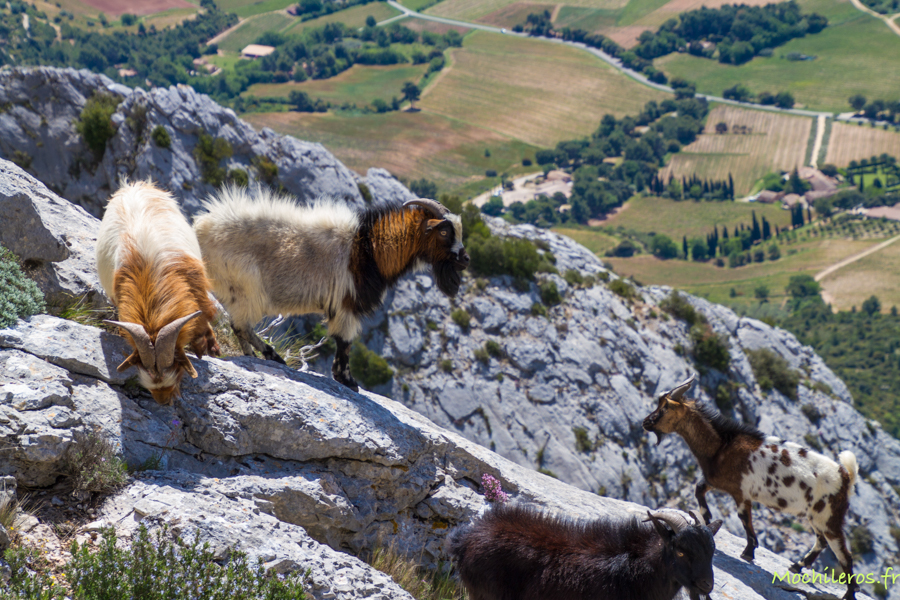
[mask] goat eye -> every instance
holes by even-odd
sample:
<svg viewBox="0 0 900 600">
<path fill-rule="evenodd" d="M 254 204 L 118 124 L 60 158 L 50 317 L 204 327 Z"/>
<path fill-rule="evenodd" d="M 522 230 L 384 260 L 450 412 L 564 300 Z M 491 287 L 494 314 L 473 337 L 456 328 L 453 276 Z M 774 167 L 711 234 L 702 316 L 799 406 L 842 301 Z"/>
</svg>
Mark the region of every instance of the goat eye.
<svg viewBox="0 0 900 600">
<path fill-rule="evenodd" d="M 444 230 L 443 230 L 440 232 L 441 236 L 446 237 L 448 234 L 448 232 Z"/>
<path fill-rule="evenodd" d="M 676 553 L 679 558 L 683 558 L 685 556 L 684 552 L 680 551 L 677 551 Z"/>
</svg>

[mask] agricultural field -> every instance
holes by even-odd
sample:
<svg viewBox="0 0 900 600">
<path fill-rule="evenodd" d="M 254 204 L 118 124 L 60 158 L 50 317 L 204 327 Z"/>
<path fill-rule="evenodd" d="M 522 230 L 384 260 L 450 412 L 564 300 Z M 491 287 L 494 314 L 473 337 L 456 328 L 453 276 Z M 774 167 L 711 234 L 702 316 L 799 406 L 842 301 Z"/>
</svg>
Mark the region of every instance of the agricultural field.
<svg viewBox="0 0 900 600">
<path fill-rule="evenodd" d="M 505 27 L 511 29 L 516 25 L 525 22 L 529 14 L 534 13 L 541 13 L 547 10 L 552 14 L 556 7 L 554 4 L 541 4 L 529 2 L 516 2 L 478 19 L 479 22 L 500 27 Z"/>
<path fill-rule="evenodd" d="M 245 18 L 264 13 L 283 10 L 296 3 L 296 0 L 217 0 L 217 5 L 222 11 L 236 13 L 240 18 Z"/>
<path fill-rule="evenodd" d="M 676 177 L 695 175 L 705 179 L 727 179 L 729 173 L 733 175 L 736 194 L 748 194 L 754 183 L 770 171 L 789 170 L 804 164 L 808 144 L 813 122 L 812 118 L 792 116 L 769 112 L 745 109 L 730 105 L 718 105 L 708 115 L 704 132 L 692 143 L 673 156 L 670 162 L 660 173 L 667 180 L 670 174 Z M 728 134 L 715 134 L 715 125 L 724 121 L 728 126 Z M 735 127 L 747 127 L 748 133 L 735 133 Z"/>
<path fill-rule="evenodd" d="M 296 20 L 296 24 L 283 32 L 289 34 L 299 33 L 306 29 L 323 26 L 332 22 L 341 22 L 350 27 L 363 27 L 368 16 L 373 16 L 377 22 L 386 20 L 400 14 L 400 12 L 384 2 L 373 2 L 368 4 L 356 6 L 311 20 L 305 21 Z"/>
<path fill-rule="evenodd" d="M 423 11 L 427 14 L 469 21 L 476 21 L 508 6 L 515 3 L 515 0 L 444 0 Z M 621 10 L 629 4 L 629 0 L 570 0 L 565 3 L 571 6 L 578 6 L 590 8 L 599 8 L 609 10 Z M 650 2 L 659 2 L 659 0 L 631 0 L 632 3 L 643 4 Z"/>
<path fill-rule="evenodd" d="M 452 30 L 464 35 L 470 31 L 470 28 L 431 21 L 415 18 L 405 18 L 398 21 L 398 23 L 405 27 L 414 31 L 426 31 L 438 34 L 443 35 Z"/>
<path fill-rule="evenodd" d="M 628 24 L 655 29 L 671 18 L 676 18 L 681 13 L 698 9 L 702 7 L 711 8 L 718 8 L 726 4 L 735 4 L 735 0 L 670 0 L 651 12 L 646 12 Z M 741 0 L 740 4 L 751 6 L 763 6 L 772 2 L 772 0 Z"/>
<path fill-rule="evenodd" d="M 805 0 L 800 3 L 803 8 L 825 15 L 829 20 L 829 26 L 820 33 L 792 40 L 776 49 L 772 57 L 757 57 L 745 64 L 738 66 L 721 64 L 716 61 L 675 52 L 653 62 L 670 77 L 680 76 L 696 83 L 698 92 L 721 95 L 722 91 L 737 84 L 744 84 L 754 93 L 788 91 L 792 93 L 799 107 L 836 112 L 849 111 L 848 96 L 858 93 L 870 98 L 893 99 L 900 84 L 900 38 L 881 21 L 857 10 L 848 2 L 840 0 Z M 790 61 L 783 57 L 793 52 L 816 56 L 813 61 Z"/>
<path fill-rule="evenodd" d="M 127 13 L 144 16 L 157 13 L 174 8 L 188 8 L 196 10 L 197 6 L 185 0 L 132 0 L 125 2 L 118 0 L 82 0 L 72 3 L 75 7 L 83 9 L 85 5 L 94 9 L 96 13 L 102 12 L 111 17 L 117 17 L 122 14 Z M 75 11 L 62 5 L 64 9 Z"/>
<path fill-rule="evenodd" d="M 291 112 L 246 114 L 242 117 L 258 129 L 264 127 L 305 140 L 321 143 L 348 167 L 363 175 L 371 167 L 384 167 L 396 176 L 408 179 L 426 178 L 436 182 L 440 193 L 453 192 L 469 197 L 498 184 L 499 178 L 485 179 L 484 172 L 490 169 L 515 175 L 534 170 L 534 167 L 521 167 L 523 157 L 533 158 L 537 148 L 492 131 L 426 112 L 392 112 L 379 115 L 342 112 L 320 114 Z M 489 151 L 491 157 L 485 157 L 485 150 Z"/>
<path fill-rule="evenodd" d="M 825 162 L 841 167 L 846 167 L 851 160 L 856 160 L 886 153 L 892 156 L 900 157 L 900 134 L 893 129 L 885 130 L 880 127 L 874 128 L 870 126 L 836 122 L 832 126 Z"/>
<path fill-rule="evenodd" d="M 559 226 L 551 229 L 556 233 L 566 236 L 580 244 L 592 252 L 599 256 L 604 256 L 605 252 L 613 248 L 619 244 L 621 240 L 614 236 L 601 232 L 594 228 L 571 228 L 567 226 Z"/>
<path fill-rule="evenodd" d="M 392 97 L 402 97 L 401 89 L 405 81 L 418 82 L 427 69 L 428 65 L 406 65 L 389 66 L 366 66 L 356 65 L 334 77 L 328 79 L 310 80 L 300 83 L 292 82 L 280 84 L 257 84 L 249 88 L 243 95 L 253 95 L 257 97 L 286 97 L 294 90 L 306 91 L 312 98 L 321 98 L 334 104 L 355 103 L 360 106 L 366 105 L 377 98 L 390 102 Z"/>
<path fill-rule="evenodd" d="M 243 24 L 219 42 L 219 48 L 225 51 L 239 53 L 243 48 L 252 43 L 264 33 L 268 31 L 281 32 L 297 20 L 283 13 L 268 13 L 247 19 Z"/>
<path fill-rule="evenodd" d="M 820 281 L 826 298 L 839 310 L 849 310 L 855 306 L 858 310 L 863 302 L 873 294 L 877 296 L 882 304 L 883 310 L 887 310 L 892 306 L 900 306 L 900 279 L 896 275 L 900 270 L 900 240 L 827 276 Z"/>
<path fill-rule="evenodd" d="M 560 141 L 584 136 L 595 130 L 604 114 L 611 113 L 618 117 L 639 112 L 647 101 L 666 98 L 664 94 L 635 82 L 583 51 L 550 42 L 478 32 L 466 36 L 462 50 L 452 50 L 454 64 L 441 77 L 420 104 L 423 110 L 459 120 L 536 146 L 549 147 Z"/>
</svg>

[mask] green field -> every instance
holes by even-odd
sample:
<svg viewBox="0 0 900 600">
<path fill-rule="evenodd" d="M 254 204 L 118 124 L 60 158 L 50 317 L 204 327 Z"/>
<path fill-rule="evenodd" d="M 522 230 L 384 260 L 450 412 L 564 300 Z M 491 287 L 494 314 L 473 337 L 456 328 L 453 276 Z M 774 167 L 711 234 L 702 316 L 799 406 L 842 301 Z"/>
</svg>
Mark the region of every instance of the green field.
<svg viewBox="0 0 900 600">
<path fill-rule="evenodd" d="M 513 4 L 527 4 L 527 2 L 517 2 L 517 0 L 443 0 L 437 4 L 425 10 L 424 13 L 468 21 L 476 21 L 496 11 L 502 10 Z M 629 0 L 567 0 L 566 5 L 619 11 L 629 5 Z M 660 0 L 630 0 L 641 4 L 645 4 Z"/>
<path fill-rule="evenodd" d="M 689 238 L 697 236 L 705 237 L 706 233 L 711 233 L 714 226 L 728 226 L 730 231 L 741 224 L 749 227 L 754 212 L 759 220 L 764 217 L 774 226 L 784 227 L 790 224 L 790 213 L 773 204 L 768 205 L 742 202 L 705 202 L 683 201 L 679 202 L 662 198 L 637 196 L 626 202 L 624 210 L 607 220 L 606 225 L 643 232 L 663 233 L 680 242 L 683 235 Z"/>
<path fill-rule="evenodd" d="M 850 3 L 837 0 L 817 0 L 800 3 L 808 10 L 814 10 L 829 17 L 829 26 L 820 33 L 793 40 L 775 49 L 773 57 L 758 57 L 741 66 L 723 65 L 714 60 L 695 57 L 685 53 L 674 53 L 655 61 L 655 65 L 671 77 L 681 76 L 696 83 L 699 92 L 720 95 L 725 88 L 744 83 L 753 93 L 787 91 L 793 94 L 797 103 L 812 109 L 841 112 L 849 110 L 847 98 L 858 92 L 869 98 L 894 99 L 900 86 L 900 37 L 893 33 L 883 22 L 857 10 Z M 781 57 L 792 51 L 817 56 L 817 60 L 793 62 Z"/>
<path fill-rule="evenodd" d="M 245 21 L 241 26 L 226 37 L 219 44 L 219 48 L 226 51 L 239 53 L 243 48 L 252 43 L 264 33 L 268 31 L 282 31 L 297 19 L 278 13 L 269 13 L 253 17 Z"/>
<path fill-rule="evenodd" d="M 257 84 L 250 87 L 243 95 L 253 95 L 259 97 L 286 97 L 294 90 L 306 91 L 312 98 L 321 98 L 334 104 L 355 103 L 362 107 L 378 97 L 390 103 L 392 97 L 402 97 L 401 89 L 405 81 L 418 82 L 427 69 L 427 65 L 406 65 L 392 66 L 367 66 L 355 65 L 332 79 L 310 80 L 300 83 L 293 82 L 280 84 Z"/>
<path fill-rule="evenodd" d="M 414 11 L 421 11 L 423 7 L 427 7 L 431 6 L 435 4 L 435 0 L 402 0 L 400 3 L 401 5 Z"/>
<path fill-rule="evenodd" d="M 296 3 L 297 0 L 217 0 L 217 5 L 222 11 L 236 13 L 240 18 L 245 18 L 263 13 L 282 10 Z"/>
<path fill-rule="evenodd" d="M 552 231 L 568 237 L 572 239 L 599 256 L 603 256 L 607 250 L 611 249 L 618 245 L 621 240 L 612 235 L 608 235 L 595 229 L 587 228 L 571 228 L 567 226 L 552 227 Z"/>
<path fill-rule="evenodd" d="M 247 114 L 242 117 L 258 128 L 267 127 L 302 139 L 321 143 L 348 167 L 363 174 L 371 167 L 384 167 L 394 174 L 409 179 L 426 178 L 437 182 L 440 192 L 458 192 L 468 197 L 491 185 L 484 176 L 485 171 L 490 169 L 515 175 L 534 170 L 534 166 L 525 168 L 520 165 L 523 157 L 533 158 L 537 148 L 495 133 L 455 120 L 424 112 L 403 112 L 365 114 L 344 112 L 317 114 L 291 112 Z M 484 157 L 486 148 L 492 156 Z"/>
<path fill-rule="evenodd" d="M 874 294 L 879 298 L 885 311 L 892 306 L 900 306 L 900 279 L 896 275 L 900 270 L 900 240 L 877 252 L 865 257 L 825 277 L 821 282 L 824 291 L 833 301 L 833 305 L 839 310 L 850 310 L 854 305 L 858 309 L 867 298 Z"/>
<path fill-rule="evenodd" d="M 297 33 L 309 28 L 320 27 L 333 22 L 341 22 L 350 27 L 356 28 L 364 26 L 367 17 L 371 15 L 379 22 L 396 16 L 401 13 L 384 2 L 373 2 L 369 4 L 356 6 L 308 21 L 299 21 L 285 32 L 290 34 Z"/>
<path fill-rule="evenodd" d="M 454 65 L 444 72 L 421 102 L 422 109 L 503 134 L 533 145 L 547 147 L 563 140 L 583 137 L 595 130 L 604 114 L 611 113 L 618 117 L 639 113 L 648 100 L 663 100 L 667 95 L 637 83 L 584 51 L 551 42 L 474 31 L 465 37 L 463 49 L 452 51 Z"/>
<path fill-rule="evenodd" d="M 554 26 L 560 28 L 568 27 L 579 28 L 589 31 L 597 31 L 601 29 L 610 28 L 615 26 L 619 11 L 615 11 L 581 7 L 565 6 L 559 10 L 557 18 L 554 22 Z"/>
</svg>

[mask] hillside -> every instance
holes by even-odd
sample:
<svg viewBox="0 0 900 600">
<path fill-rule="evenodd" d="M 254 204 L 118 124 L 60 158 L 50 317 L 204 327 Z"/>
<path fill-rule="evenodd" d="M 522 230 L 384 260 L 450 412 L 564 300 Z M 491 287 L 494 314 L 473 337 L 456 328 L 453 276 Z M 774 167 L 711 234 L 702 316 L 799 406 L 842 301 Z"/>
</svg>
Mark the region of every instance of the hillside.
<svg viewBox="0 0 900 600">
<path fill-rule="evenodd" d="M 104 499 L 79 498 L 64 517 L 66 530 L 85 545 L 104 525 L 115 524 L 121 538 L 130 539 L 141 523 L 156 531 L 165 526 L 208 543 L 218 556 L 235 547 L 277 572 L 307 572 L 306 590 L 314 600 L 409 599 L 395 583 L 356 558 L 388 544 L 419 555 L 426 566 L 446 560 L 445 539 L 454 526 L 467 522 L 484 506 L 478 483 L 483 472 L 496 477 L 516 501 L 531 502 L 573 517 L 645 515 L 645 506 L 580 490 L 510 461 L 434 423 L 403 404 L 372 393 L 356 394 L 326 378 L 249 357 L 197 360 L 198 378 L 185 381 L 183 397 L 172 406 L 159 406 L 114 369 L 127 347 L 120 337 L 99 329 L 41 314 L 0 331 L 0 360 L 2 380 L 0 435 L 7 458 L 0 465 L 4 488 L 27 487 L 36 492 L 53 484 L 68 449 L 93 430 L 113 440 L 131 465 L 145 465 L 120 492 Z M 717 534 L 716 591 L 735 600 L 792 600 L 837 597 L 843 590 L 816 585 L 773 583 L 773 574 L 786 572 L 788 559 L 760 548 L 753 566 L 737 559 L 744 540 L 725 531 Z M 95 236 L 100 222 L 57 196 L 9 162 L 0 161 L 0 212 L 29 216 L 3 220 L 0 235 L 4 241 L 26 219 L 44 239 L 31 244 L 27 257 L 53 245 L 60 226 L 74 219 L 83 220 L 85 237 Z M 29 517 L 18 532 L 27 542 L 39 545 L 51 560 L 65 560 L 67 553 L 51 524 Z M 650 400 L 613 376 L 612 384 L 636 410 Z M 885 500 L 864 486 L 868 515 L 878 519 Z M 872 434 L 883 450 L 878 464 L 887 470 L 897 442 L 881 444 L 877 429 Z M 92 269 L 90 247 L 73 247 L 69 254 Z M 852 422 L 841 400 L 821 401 Z M 826 370 L 814 375 L 839 385 Z M 661 383 L 669 382 L 669 372 L 653 376 Z M 872 453 L 859 457 L 872 467 Z M 624 425 L 624 413 L 609 420 Z M 614 301 L 608 307 L 625 316 Z M 876 468 L 870 478 L 884 480 Z M 66 503 L 53 495 L 53 505 Z M 47 266 L 56 270 L 59 258 Z M 815 357 L 803 357 L 816 367 Z M 848 439 L 840 447 L 854 447 Z"/>
<path fill-rule="evenodd" d="M 26 381 L 36 372 L 60 384 L 42 386 L 31 411 L 11 405 L 13 394 L 0 395 L 13 427 L 0 422 L 8 446 L 24 446 L 7 466 L 21 475 L 21 485 L 45 486 L 52 482 L 53 464 L 77 428 L 94 422 L 120 438 L 127 459 L 138 462 L 159 451 L 171 461 L 152 483 L 142 482 L 104 508 L 115 519 L 146 495 L 140 514 L 176 519 L 181 513 L 196 502 L 192 490 L 207 490 L 225 507 L 204 531 L 219 543 L 247 543 L 225 529 L 246 501 L 277 520 L 303 527 L 319 544 L 356 554 L 371 548 L 379 532 L 397 532 L 437 557 L 444 530 L 430 525 L 432 517 L 453 525 L 474 514 L 479 476 L 489 463 L 507 488 L 575 515 L 598 514 L 622 501 L 694 508 L 693 487 L 700 475 L 683 442 L 671 435 L 658 447 L 640 425 L 658 393 L 696 372 L 701 383 L 691 393 L 770 433 L 823 449 L 828 455 L 851 449 L 859 458 L 861 477 L 847 523 L 859 540 L 855 559 L 860 572 L 882 572 L 900 549 L 892 528 L 900 511 L 900 443 L 854 410 L 847 389 L 818 356 L 787 333 L 696 297 L 685 298 L 729 344 L 729 361 L 717 369 L 693 359 L 690 325 L 664 308 L 671 289 L 633 286 L 610 271 L 593 253 L 567 238 L 541 229 L 487 221 L 497 236 L 532 239 L 558 271 L 526 283 L 504 276 L 465 279 L 462 292 L 453 303 L 438 292 L 429 273 L 404 279 L 367 323 L 363 342 L 393 366 L 394 377 L 374 390 L 395 400 L 353 395 L 327 379 L 295 372 L 251 358 L 199 361 L 201 373 L 174 409 L 162 409 L 112 371 L 122 352 L 121 340 L 90 327 L 41 316 L 0 335 L 2 352 L 20 361 L 44 361 L 13 372 Z M 357 179 L 320 146 L 254 129 L 187 87 L 131 92 L 83 72 L 36 69 L 0 73 L 19 94 L 43 82 L 47 93 L 0 116 L 6 130 L 60 115 L 51 128 L 35 124 L 35 174 L 67 157 L 51 154 L 57 146 L 84 147 L 71 122 L 94 89 L 109 89 L 125 98 L 113 115 L 117 129 L 95 174 L 70 185 L 63 169 L 47 169 L 48 185 L 82 192 L 72 198 L 96 208 L 118 172 L 139 178 L 169 168 L 161 178 L 192 213 L 202 185 L 186 191 L 182 182 L 201 176 L 194 154 L 201 130 L 226 137 L 239 153 L 217 165 L 226 169 L 264 157 L 276 164 L 284 187 L 307 190 L 349 189 L 348 202 L 361 203 Z M 0 209 L 0 241 L 38 272 L 49 295 L 91 293 L 102 303 L 94 275 L 91 232 L 97 222 L 5 162 L 8 178 Z M 782 515 L 758 508 L 754 513 L 762 546 L 795 560 L 812 545 L 812 535 Z M 746 353 L 759 348 L 773 350 L 800 374 L 796 400 L 761 388 Z M 146 119 L 177 131 L 167 155 L 151 141 L 136 143 L 128 120 L 139 101 L 147 101 Z M 720 565 L 734 575 L 734 597 L 748 585 L 764 598 L 798 597 L 768 588 L 750 568 L 723 555 Z M 384 172 L 371 172 L 364 181 L 381 201 L 395 201 L 411 194 Z M 741 538 L 742 529 L 729 498 L 713 493 L 713 511 L 725 517 L 727 530 Z M 271 551 L 265 560 L 314 560 Z M 311 419 L 295 406 L 318 404 Z M 341 561 L 324 548 L 326 566 Z M 533 473 L 537 468 L 559 479 L 559 483 Z M 363 493 L 360 480 L 379 482 Z M 176 416 L 185 429 L 169 426 Z"/>
</svg>

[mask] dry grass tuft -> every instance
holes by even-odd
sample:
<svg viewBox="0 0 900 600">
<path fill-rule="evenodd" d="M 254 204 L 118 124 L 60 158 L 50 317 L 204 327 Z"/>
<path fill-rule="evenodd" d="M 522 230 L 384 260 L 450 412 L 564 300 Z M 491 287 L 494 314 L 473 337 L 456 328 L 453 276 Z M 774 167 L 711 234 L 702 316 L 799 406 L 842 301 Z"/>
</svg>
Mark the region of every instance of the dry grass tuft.
<svg viewBox="0 0 900 600">
<path fill-rule="evenodd" d="M 467 595 L 456 579 L 445 573 L 440 567 L 432 572 L 421 567 L 418 561 L 398 551 L 393 544 L 389 546 L 377 548 L 372 555 L 369 562 L 374 568 L 390 576 L 401 587 L 418 600 L 467 600 Z"/>
</svg>

